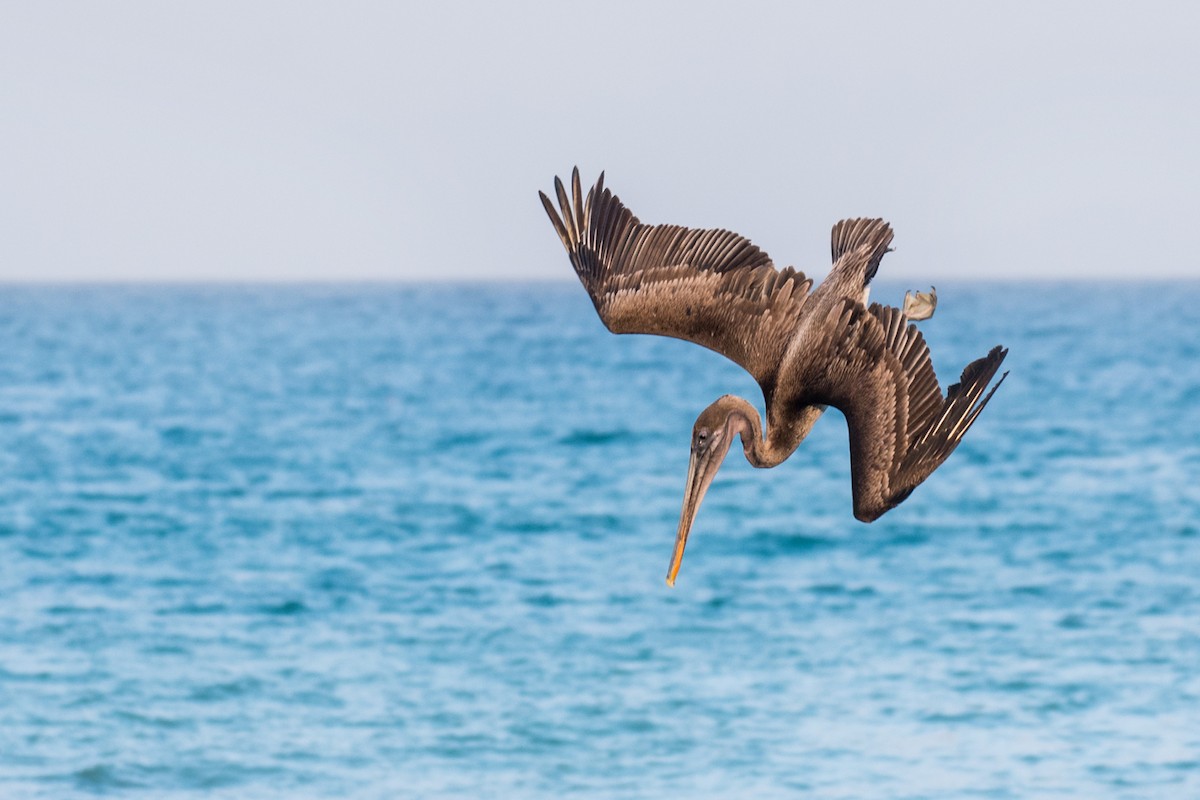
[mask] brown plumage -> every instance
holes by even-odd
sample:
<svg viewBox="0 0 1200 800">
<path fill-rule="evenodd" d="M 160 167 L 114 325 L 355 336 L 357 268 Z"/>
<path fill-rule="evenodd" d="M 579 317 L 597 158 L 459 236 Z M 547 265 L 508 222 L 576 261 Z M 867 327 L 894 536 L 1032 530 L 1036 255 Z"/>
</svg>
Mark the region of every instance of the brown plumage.
<svg viewBox="0 0 1200 800">
<path fill-rule="evenodd" d="M 963 370 L 960 380 L 942 394 L 922 335 L 898 308 L 866 303 L 870 284 L 894 236 L 888 224 L 880 219 L 842 220 L 832 230 L 832 271 L 819 287 L 792 267 L 778 271 L 765 252 L 731 231 L 643 225 L 599 179 L 584 198 L 577 168 L 572 175 L 571 194 L 556 177 L 557 206 L 543 193 L 538 193 L 600 318 L 612 332 L 658 334 L 692 341 L 725 355 L 746 369 L 762 387 L 767 412 L 765 438 L 760 415 L 746 399 L 725 395 L 703 411 L 694 426 L 687 488 L 667 583 L 674 583 L 695 512 L 735 437 L 740 435 L 747 459 L 757 467 L 771 467 L 785 460 L 806 436 L 827 405 L 843 411 L 849 427 L 854 515 L 868 523 L 900 503 L 950 455 L 1005 377 L 987 390 L 1008 350 L 998 346 Z"/>
</svg>

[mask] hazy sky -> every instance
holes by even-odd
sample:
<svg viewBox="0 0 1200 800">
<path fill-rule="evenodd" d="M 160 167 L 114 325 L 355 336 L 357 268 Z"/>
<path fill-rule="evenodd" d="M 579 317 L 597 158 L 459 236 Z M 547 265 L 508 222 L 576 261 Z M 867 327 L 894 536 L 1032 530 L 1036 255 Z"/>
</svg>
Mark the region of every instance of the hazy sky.
<svg viewBox="0 0 1200 800">
<path fill-rule="evenodd" d="M 840 216 L 881 215 L 893 221 L 897 250 L 884 264 L 885 276 L 924 284 L 952 277 L 1200 276 L 1200 51 L 1200 6 L 1184 3 L 830 3 L 812 4 L 598 2 L 436 3 L 3 2 L 0 22 L 0 280 L 566 278 L 570 268 L 535 195 L 577 163 L 590 181 L 598 171 L 644 221 L 731 228 L 749 236 L 776 260 L 822 276 L 828 267 L 828 229 Z"/>
</svg>

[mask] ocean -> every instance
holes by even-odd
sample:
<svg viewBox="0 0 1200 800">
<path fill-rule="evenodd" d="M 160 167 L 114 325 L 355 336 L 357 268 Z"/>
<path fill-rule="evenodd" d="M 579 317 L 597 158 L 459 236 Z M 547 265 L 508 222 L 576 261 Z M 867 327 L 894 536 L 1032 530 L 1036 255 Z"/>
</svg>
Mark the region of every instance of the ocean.
<svg viewBox="0 0 1200 800">
<path fill-rule="evenodd" d="M 675 589 L 663 583 L 681 503 L 692 420 L 724 392 L 763 402 L 751 378 L 719 356 L 683 341 L 607 334 L 577 283 L 545 284 L 225 286 L 0 286 L 0 797 L 307 798 L 1200 798 L 1200 283 L 965 283 L 940 285 L 937 316 L 922 324 L 943 386 L 997 342 L 1009 347 L 1009 377 L 958 451 L 902 505 L 869 526 L 852 519 L 846 423 L 832 409 L 785 465 L 758 471 L 733 452 L 702 505 Z M 882 282 L 872 298 L 897 304 L 905 287 Z"/>
</svg>

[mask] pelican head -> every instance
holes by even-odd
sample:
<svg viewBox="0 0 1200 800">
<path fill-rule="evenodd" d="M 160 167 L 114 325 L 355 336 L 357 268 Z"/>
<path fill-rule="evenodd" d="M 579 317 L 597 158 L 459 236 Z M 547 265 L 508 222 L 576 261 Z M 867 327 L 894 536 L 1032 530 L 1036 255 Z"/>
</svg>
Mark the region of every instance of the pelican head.
<svg viewBox="0 0 1200 800">
<path fill-rule="evenodd" d="M 667 577 L 667 584 L 673 587 L 677 576 L 690 530 L 699 507 L 706 492 L 727 454 L 740 426 L 735 421 L 737 399 L 727 395 L 717 400 L 701 413 L 694 424 L 691 441 L 690 459 L 682 510 L 674 550 Z"/>
</svg>

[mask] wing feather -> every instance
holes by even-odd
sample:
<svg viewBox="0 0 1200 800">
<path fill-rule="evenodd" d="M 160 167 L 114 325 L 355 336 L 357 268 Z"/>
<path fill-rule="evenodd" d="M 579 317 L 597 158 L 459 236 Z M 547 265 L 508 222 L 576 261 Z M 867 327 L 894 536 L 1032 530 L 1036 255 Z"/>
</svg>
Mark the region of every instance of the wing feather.
<svg viewBox="0 0 1200 800">
<path fill-rule="evenodd" d="M 767 254 L 741 235 L 722 229 L 691 229 L 675 225 L 645 225 L 603 184 L 603 173 L 584 198 L 577 169 L 572 172 L 572 190 L 569 196 L 561 180 L 555 179 L 556 206 L 543 192 L 538 195 L 602 321 L 613 333 L 643 333 L 669 336 L 695 342 L 722 354 L 744 367 L 765 388 L 772 386 L 790 336 L 794 332 L 813 282 L 791 267 L 778 271 Z"/>
<path fill-rule="evenodd" d="M 965 368 L 959 381 L 942 394 L 922 334 L 905 319 L 901 310 L 873 303 L 868 310 L 856 301 L 848 299 L 833 307 L 806 350 L 804 371 L 805 403 L 833 405 L 844 413 L 849 428 L 855 516 L 865 521 L 873 520 L 902 501 L 942 463 L 958 445 L 1004 379 L 1004 375 L 987 391 L 1008 350 L 998 346 Z"/>
</svg>

